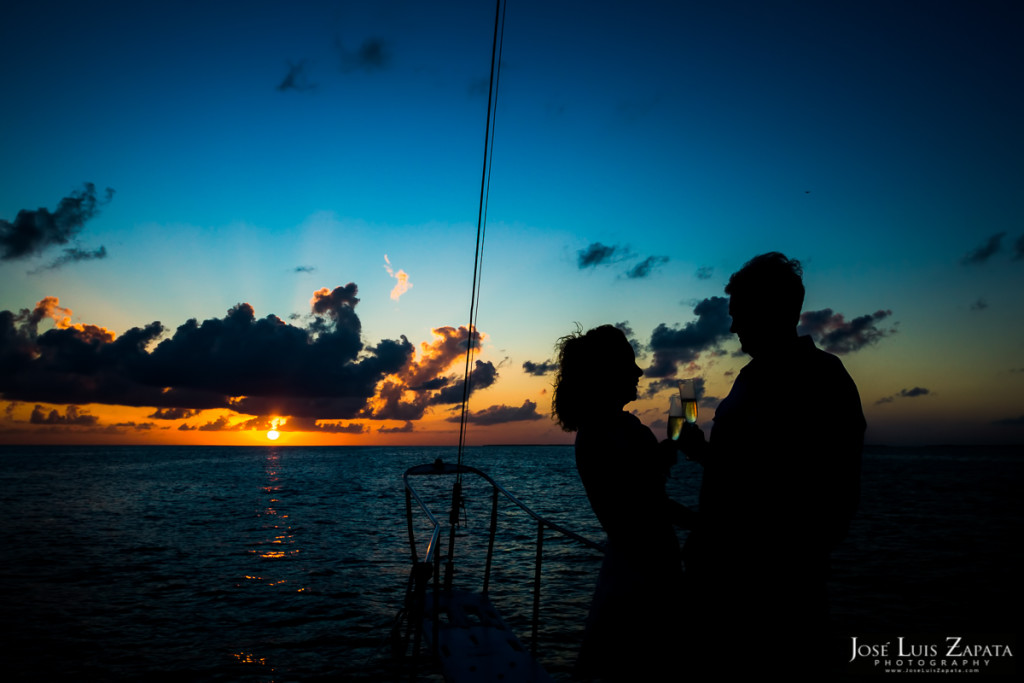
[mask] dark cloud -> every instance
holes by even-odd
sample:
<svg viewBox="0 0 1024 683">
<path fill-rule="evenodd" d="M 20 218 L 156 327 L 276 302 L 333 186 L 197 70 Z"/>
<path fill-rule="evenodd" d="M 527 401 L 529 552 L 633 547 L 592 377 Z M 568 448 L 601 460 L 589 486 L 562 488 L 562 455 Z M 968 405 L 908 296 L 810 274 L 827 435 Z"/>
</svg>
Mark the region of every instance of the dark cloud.
<svg viewBox="0 0 1024 683">
<path fill-rule="evenodd" d="M 1013 259 L 1018 260 L 1024 259 L 1024 233 L 1017 240 L 1014 244 L 1014 248 Z"/>
<path fill-rule="evenodd" d="M 1024 415 L 1018 416 L 1020 417 L 1006 418 L 993 421 L 992 424 L 996 426 L 1001 426 L 1020 427 L 1024 426 Z"/>
<path fill-rule="evenodd" d="M 198 431 L 231 431 L 230 419 L 226 416 L 220 416 L 215 420 L 204 424 L 198 427 Z"/>
<path fill-rule="evenodd" d="M 315 272 L 316 268 L 312 266 L 296 266 L 293 272 L 298 273 L 310 273 Z"/>
<path fill-rule="evenodd" d="M 33 310 L 0 311 L 0 394 L 4 399 L 66 404 L 98 403 L 150 407 L 153 420 L 186 420 L 200 411 L 217 408 L 260 417 L 237 423 L 226 417 L 179 429 L 211 431 L 270 428 L 269 416 L 289 417 L 288 425 L 308 424 L 310 430 L 356 433 L 361 427 L 316 421 L 366 419 L 411 421 L 420 419 L 430 407 L 461 403 L 464 391 L 462 372 L 468 350 L 479 347 L 484 336 L 465 327 L 436 327 L 433 341 L 421 343 L 419 351 L 404 337 L 367 346 L 361 339 L 361 325 L 355 310 L 359 300 L 355 283 L 333 289 L 323 288 L 313 294 L 306 326 L 288 323 L 273 315 L 257 318 L 251 304 L 239 303 L 222 318 L 189 320 L 168 335 L 159 321 L 118 335 L 101 327 L 71 322 L 72 313 L 54 297 L 46 297 Z M 475 360 L 470 394 L 493 385 L 500 375 L 493 362 Z M 53 320 L 53 329 L 39 331 L 44 320 Z"/>
<path fill-rule="evenodd" d="M 139 423 L 128 421 L 130 422 L 117 423 L 111 426 L 116 429 L 121 428 L 128 428 L 137 431 L 149 431 L 156 428 L 156 424 L 151 422 Z"/>
<path fill-rule="evenodd" d="M 43 207 L 34 211 L 28 210 L 19 211 L 13 222 L 0 219 L 0 260 L 15 260 L 35 255 L 52 246 L 66 244 L 80 232 L 86 222 L 98 214 L 99 208 L 112 198 L 114 191 L 107 187 L 105 200 L 97 199 L 95 185 L 85 182 L 83 190 L 75 192 L 61 200 L 53 213 Z"/>
<path fill-rule="evenodd" d="M 185 408 L 175 408 L 164 408 L 158 409 L 153 413 L 147 416 L 151 419 L 170 420 L 187 419 L 197 415 L 199 411 Z"/>
<path fill-rule="evenodd" d="M 626 274 L 627 278 L 632 279 L 642 279 L 648 277 L 656 266 L 668 262 L 669 258 L 665 256 L 650 256 L 639 263 L 629 270 Z"/>
<path fill-rule="evenodd" d="M 664 391 L 676 391 L 678 380 L 673 378 L 662 378 L 650 380 L 646 383 L 645 388 L 640 397 L 643 398 L 651 398 Z"/>
<path fill-rule="evenodd" d="M 933 394 L 929 389 L 921 387 L 914 387 L 909 389 L 905 388 L 895 394 L 884 397 L 876 401 L 876 404 L 892 403 L 897 398 L 914 398 Z"/>
<path fill-rule="evenodd" d="M 628 321 L 615 322 L 613 326 L 623 332 L 633 349 L 636 356 L 642 356 L 645 350 L 643 343 L 637 339 L 634 331 Z"/>
<path fill-rule="evenodd" d="M 360 47 L 356 53 L 359 66 L 366 70 L 373 70 L 382 68 L 388 65 L 390 61 L 390 56 L 383 40 L 376 38 L 371 38 L 364 42 Z"/>
<path fill-rule="evenodd" d="M 391 56 L 389 48 L 383 39 L 375 37 L 365 40 L 356 50 L 351 50 L 344 45 L 339 37 L 335 39 L 335 47 L 339 55 L 341 69 L 345 74 L 357 71 L 371 72 L 381 70 L 389 66 L 391 62 Z"/>
<path fill-rule="evenodd" d="M 643 398 L 651 398 L 663 391 L 677 392 L 679 379 L 674 378 L 663 378 L 653 380 L 647 383 L 647 387 L 643 394 Z M 720 400 L 716 397 L 705 395 L 705 378 L 697 376 L 690 379 L 694 384 L 695 394 L 698 401 L 701 405 L 711 402 L 716 404 Z"/>
<path fill-rule="evenodd" d="M 238 304 L 222 319 L 190 320 L 153 347 L 165 330 L 158 321 L 118 336 L 100 327 L 69 323 L 70 311 L 60 308 L 55 298 L 46 298 L 32 311 L 0 311 L 0 389 L 5 399 L 77 404 L 98 403 L 185 409 L 228 408 L 253 415 L 291 415 L 348 420 L 362 412 L 380 380 L 408 366 L 415 351 L 407 339 L 383 340 L 374 347 L 365 347 L 360 338 L 360 323 L 354 311 L 357 287 L 353 285 L 317 292 L 312 300 L 313 322 L 306 328 L 290 325 L 272 315 L 257 320 L 250 304 Z M 58 321 L 55 327 L 39 335 L 38 324 L 48 316 Z"/>
<path fill-rule="evenodd" d="M 1002 238 L 1007 234 L 1004 231 L 991 236 L 985 244 L 975 249 L 967 254 L 960 260 L 963 265 L 979 264 L 983 263 L 1000 250 Z"/>
<path fill-rule="evenodd" d="M 474 424 L 485 426 L 520 421 L 530 421 L 542 419 L 536 410 L 537 404 L 527 398 L 521 407 L 501 405 L 493 405 L 484 409 L 468 415 L 468 421 Z M 457 422 L 461 420 L 460 416 L 453 416 L 446 419 L 451 422 Z"/>
<path fill-rule="evenodd" d="M 310 303 L 314 315 L 326 315 L 335 321 L 341 318 L 355 319 L 355 324 L 359 323 L 352 312 L 360 300 L 356 297 L 359 288 L 353 283 L 349 283 L 343 287 L 336 287 L 333 291 L 325 287 L 314 293 Z"/>
<path fill-rule="evenodd" d="M 470 395 L 475 391 L 486 388 L 494 384 L 498 376 L 496 368 L 491 361 L 483 362 L 476 359 L 470 382 Z M 428 402 L 429 405 L 442 405 L 461 404 L 464 397 L 465 381 L 459 378 L 433 395 Z"/>
<path fill-rule="evenodd" d="M 628 320 L 614 323 L 613 327 L 623 332 L 627 339 L 635 338 L 635 333 Z"/>
<path fill-rule="evenodd" d="M 333 433 L 360 434 L 366 432 L 366 427 L 362 424 L 353 422 L 348 424 L 318 421 L 314 419 L 306 418 L 291 418 L 284 427 L 278 427 L 279 430 L 296 431 L 303 431 Z"/>
<path fill-rule="evenodd" d="M 63 416 L 55 409 L 51 409 L 48 414 L 41 405 L 35 405 L 30 417 L 30 423 L 34 424 L 57 425 L 94 426 L 98 421 L 98 416 L 88 414 L 74 405 L 68 405 Z"/>
<path fill-rule="evenodd" d="M 247 431 L 251 430 L 268 431 L 274 427 L 273 421 L 268 416 L 258 416 L 236 422 L 231 422 L 230 416 L 222 416 L 214 420 L 198 427 L 198 431 Z"/>
<path fill-rule="evenodd" d="M 831 308 L 806 312 L 801 315 L 798 333 L 802 335 L 811 335 L 819 346 L 830 353 L 843 354 L 858 350 L 896 332 L 895 328 L 883 329 L 876 326 L 881 322 L 892 315 L 891 310 L 879 310 L 872 314 L 866 314 L 846 321 L 842 314 L 834 313 Z"/>
<path fill-rule="evenodd" d="M 400 427 L 389 427 L 383 426 L 376 430 L 380 433 L 410 433 L 414 431 L 414 427 L 412 421 L 407 421 Z"/>
<path fill-rule="evenodd" d="M 535 363 L 531 361 L 525 361 L 522 366 L 525 373 L 536 376 L 542 376 L 556 371 L 558 367 L 557 363 L 550 360 L 547 360 L 539 363 Z"/>
<path fill-rule="evenodd" d="M 103 259 L 107 257 L 107 252 L 104 246 L 101 246 L 94 250 L 90 251 L 79 248 L 67 248 L 63 250 L 63 254 L 47 265 L 36 268 L 29 272 L 29 274 L 34 274 L 48 270 L 57 269 L 67 264 L 86 260 Z"/>
<path fill-rule="evenodd" d="M 702 280 L 707 280 L 712 278 L 713 274 L 713 268 L 709 266 L 702 266 L 696 271 L 695 275 L 697 279 Z"/>
<path fill-rule="evenodd" d="M 628 249 L 623 247 L 606 245 L 596 242 L 591 244 L 586 248 L 578 251 L 578 266 L 580 270 L 590 267 L 594 267 L 612 262 L 615 259 L 619 258 L 628 254 Z"/>
<path fill-rule="evenodd" d="M 979 297 L 976 301 L 971 304 L 970 310 L 974 311 L 978 311 L 987 309 L 988 305 L 987 301 Z"/>
<path fill-rule="evenodd" d="M 288 72 L 276 88 L 280 92 L 292 90 L 299 92 L 306 92 L 315 90 L 317 86 L 309 81 L 305 60 L 301 60 L 297 63 L 288 62 Z"/>
<path fill-rule="evenodd" d="M 693 362 L 704 352 L 712 350 L 730 337 L 731 319 L 728 312 L 728 299 L 723 297 L 710 297 L 697 304 L 693 311 L 697 318 L 681 328 L 671 328 L 663 323 L 658 325 L 652 333 L 649 347 L 654 355 L 653 363 L 645 372 L 646 376 L 652 378 L 662 378 L 674 376 L 679 365 Z"/>
<path fill-rule="evenodd" d="M 470 337 L 467 326 L 435 328 L 433 332 L 435 338 L 432 344 L 421 343 L 421 355 L 418 360 L 412 359 L 406 366 L 382 383 L 377 399 L 363 411 L 361 417 L 372 419 L 413 420 L 421 418 L 429 406 L 461 403 L 463 396 L 464 384 L 461 376 L 444 374 L 450 370 L 455 370 L 461 375 L 465 367 L 462 361 L 469 347 Z M 476 360 L 469 394 L 492 385 L 498 376 L 493 363 Z M 473 348 L 479 348 L 481 334 L 473 333 Z"/>
</svg>

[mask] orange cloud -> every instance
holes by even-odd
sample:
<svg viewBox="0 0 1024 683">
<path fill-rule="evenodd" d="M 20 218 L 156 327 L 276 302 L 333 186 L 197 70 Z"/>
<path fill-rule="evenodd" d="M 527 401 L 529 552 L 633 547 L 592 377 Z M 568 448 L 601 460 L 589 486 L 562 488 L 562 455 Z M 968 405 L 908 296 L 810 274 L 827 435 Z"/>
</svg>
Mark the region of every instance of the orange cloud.
<svg viewBox="0 0 1024 683">
<path fill-rule="evenodd" d="M 435 377 L 442 373 L 467 352 L 470 342 L 469 329 L 465 325 L 458 328 L 446 326 L 431 330 L 435 340 L 431 342 L 421 342 L 420 347 L 420 358 L 411 362 L 405 379 L 410 386 L 415 386 Z M 475 349 L 479 349 L 482 342 L 486 337 L 478 331 L 474 331 L 472 342 Z"/>
<path fill-rule="evenodd" d="M 47 296 L 37 303 L 36 307 L 30 315 L 30 319 L 36 323 L 45 318 L 49 318 L 53 320 L 57 329 L 71 329 L 77 331 L 84 340 L 108 343 L 115 340 L 116 334 L 111 330 L 95 325 L 71 322 L 72 310 L 59 305 L 59 298 L 54 296 Z"/>
<path fill-rule="evenodd" d="M 390 298 L 397 301 L 399 297 L 411 288 L 412 284 L 409 280 L 409 275 L 403 270 L 398 270 L 397 273 L 392 269 L 390 261 L 385 253 L 384 258 L 386 263 L 384 267 L 390 277 L 396 278 L 397 282 L 390 294 Z"/>
</svg>

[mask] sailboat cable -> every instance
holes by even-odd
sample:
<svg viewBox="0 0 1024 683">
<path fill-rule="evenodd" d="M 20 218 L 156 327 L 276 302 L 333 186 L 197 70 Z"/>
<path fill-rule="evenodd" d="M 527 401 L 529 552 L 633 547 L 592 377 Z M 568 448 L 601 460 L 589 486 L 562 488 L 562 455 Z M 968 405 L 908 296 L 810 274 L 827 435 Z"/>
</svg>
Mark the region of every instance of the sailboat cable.
<svg viewBox="0 0 1024 683">
<path fill-rule="evenodd" d="M 486 189 L 483 194 L 483 217 L 482 221 L 479 256 L 479 275 L 476 288 L 475 309 L 472 316 L 473 330 L 477 330 L 479 326 L 479 314 L 480 300 L 479 291 L 482 285 L 483 265 L 483 245 L 486 240 L 489 200 L 489 194 L 494 155 L 494 144 L 498 107 L 498 97 L 500 90 L 500 69 L 503 49 L 503 41 L 507 0 L 502 8 L 500 35 L 498 39 L 498 51 L 494 77 L 493 108 L 490 118 L 490 135 L 489 142 L 490 150 L 489 161 L 486 166 Z M 468 397 L 472 389 L 472 379 L 475 367 L 474 363 L 468 362 L 466 379 L 464 387 L 467 409 L 468 411 Z M 478 347 L 474 343 L 468 353 L 475 353 Z M 468 418 L 463 427 L 464 434 L 468 427 Z M 467 361 L 471 361 L 471 357 L 467 356 Z"/>
<path fill-rule="evenodd" d="M 501 31 L 498 43 L 497 68 L 495 75 L 494 106 L 490 136 L 491 161 L 488 165 L 485 198 L 483 213 L 483 237 L 485 241 L 489 201 L 489 194 L 491 175 L 493 169 L 494 139 L 497 117 L 498 95 L 500 91 L 500 69 L 503 47 L 503 39 L 505 24 L 505 10 L 507 6 L 507 1 L 502 10 Z M 480 300 L 479 295 L 476 299 L 476 310 L 473 316 L 474 322 L 478 321 Z M 483 254 L 481 249 L 481 281 L 482 279 Z"/>
<path fill-rule="evenodd" d="M 482 273 L 482 260 L 484 239 L 486 230 L 486 210 L 489 194 L 491 159 L 493 152 L 494 121 L 496 117 L 497 86 L 500 75 L 500 61 L 498 57 L 503 42 L 504 26 L 504 13 L 502 0 L 497 0 L 493 38 L 487 112 L 484 141 L 484 149 L 473 274 L 469 318 L 466 362 L 464 377 L 457 462 L 461 466 L 464 453 L 468 423 L 468 401 L 471 385 L 474 352 L 479 339 L 476 323 L 479 306 L 479 290 Z M 461 484 L 461 471 L 456 476 L 456 485 Z"/>
</svg>

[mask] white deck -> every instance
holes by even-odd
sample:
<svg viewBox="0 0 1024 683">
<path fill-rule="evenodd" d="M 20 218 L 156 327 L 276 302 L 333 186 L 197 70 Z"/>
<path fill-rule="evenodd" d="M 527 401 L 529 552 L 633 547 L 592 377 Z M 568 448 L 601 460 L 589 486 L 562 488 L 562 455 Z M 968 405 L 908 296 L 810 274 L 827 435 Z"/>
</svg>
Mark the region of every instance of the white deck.
<svg viewBox="0 0 1024 683">
<path fill-rule="evenodd" d="M 476 593 L 455 590 L 438 594 L 438 654 L 446 680 L 452 683 L 472 683 L 485 681 L 518 682 L 547 682 L 553 680 L 507 626 L 487 597 Z M 429 640 L 433 642 L 435 598 L 429 590 L 425 598 L 424 632 Z"/>
</svg>

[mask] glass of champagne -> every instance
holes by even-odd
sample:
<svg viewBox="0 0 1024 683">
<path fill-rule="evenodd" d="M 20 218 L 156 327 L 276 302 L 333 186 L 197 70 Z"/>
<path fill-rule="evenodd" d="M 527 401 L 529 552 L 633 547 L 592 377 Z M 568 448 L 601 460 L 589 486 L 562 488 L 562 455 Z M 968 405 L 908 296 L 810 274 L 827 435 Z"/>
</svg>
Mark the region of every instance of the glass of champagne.
<svg viewBox="0 0 1024 683">
<path fill-rule="evenodd" d="M 691 424 L 695 424 L 697 420 L 698 412 L 694 379 L 678 381 L 679 394 L 679 398 L 682 404 L 683 413 L 685 420 Z"/>
<path fill-rule="evenodd" d="M 684 420 L 684 406 L 679 395 L 674 394 L 670 396 L 670 402 L 668 418 L 668 438 L 674 441 L 679 438 Z"/>
</svg>

